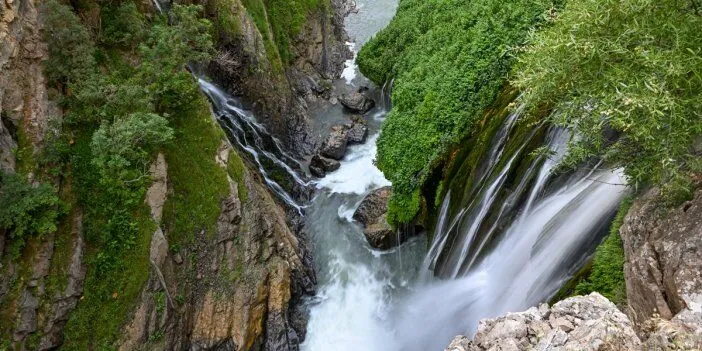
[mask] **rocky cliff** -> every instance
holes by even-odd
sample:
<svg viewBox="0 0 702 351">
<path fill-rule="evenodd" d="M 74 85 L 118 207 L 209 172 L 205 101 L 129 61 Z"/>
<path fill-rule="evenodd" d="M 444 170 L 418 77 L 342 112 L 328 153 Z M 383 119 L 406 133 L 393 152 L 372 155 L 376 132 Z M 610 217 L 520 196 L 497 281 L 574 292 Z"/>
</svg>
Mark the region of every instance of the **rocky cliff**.
<svg viewBox="0 0 702 351">
<path fill-rule="evenodd" d="M 71 178 L 54 177 L 60 197 L 73 206 L 61 219 L 54 233 L 30 238 L 19 258 L 8 255 L 8 231 L 0 229 L 0 349 L 92 349 L 105 346 L 105 340 L 115 339 L 111 346 L 123 350 L 179 349 L 294 350 L 304 337 L 305 319 L 295 308 L 300 298 L 314 291 L 315 278 L 297 217 L 289 216 L 269 192 L 256 170 L 229 145 L 206 106 L 200 103 L 196 127 L 174 126 L 180 137 L 191 137 L 187 142 L 176 139 L 174 146 L 156 153 L 148 175 L 152 181 L 144 199 L 149 218 L 140 223 L 141 238 L 119 271 L 137 273 L 128 279 L 137 288 L 132 295 L 116 285 L 108 296 L 94 289 L 90 277 L 101 248 L 90 245 L 86 235 L 84 210 L 75 202 L 75 186 Z M 240 0 L 204 2 L 205 8 L 213 18 L 223 10 L 238 19 L 228 30 L 232 36 L 218 39 L 219 50 L 206 70 L 231 91 L 248 100 L 274 132 L 300 153 L 308 152 L 314 144 L 307 129 L 307 104 L 328 96 L 329 89 L 322 87 L 341 71 L 347 52 L 342 22 L 346 4 L 336 0 L 307 14 L 299 34 L 292 39 L 290 60 L 272 59 L 263 37 L 273 38 L 271 32 L 262 32 Z M 42 35 L 43 18 L 37 1 L 4 1 L 0 7 L 0 165 L 4 171 L 16 171 L 32 180 L 50 117 L 62 114 L 50 100 L 43 64 L 48 54 Z M 189 204 L 188 198 L 201 196 L 182 183 L 203 181 L 225 190 L 222 197 L 205 198 L 220 210 L 213 227 L 196 230 L 188 241 L 175 236 L 173 211 L 188 211 L 173 203 Z M 90 318 L 90 302 L 127 306 L 126 311 L 108 307 L 98 321 Z M 182 150 L 185 143 L 216 168 L 201 169 L 201 160 L 193 160 L 192 150 Z M 193 172 L 210 172 L 211 179 L 194 179 Z M 106 319 L 118 326 L 117 330 L 100 329 Z M 150 8 L 150 2 L 139 2 L 141 8 Z M 204 130 L 209 132 L 191 136 L 187 133 Z"/>
<path fill-rule="evenodd" d="M 283 141 L 290 150 L 299 155 L 309 155 L 319 143 L 311 131 L 309 107 L 331 96 L 332 80 L 341 74 L 345 60 L 352 57 L 345 43 L 348 39 L 343 26 L 343 20 L 350 10 L 350 4 L 345 0 L 330 0 L 326 5 L 310 9 L 310 14 L 298 30 L 297 37 L 285 43 L 281 44 L 281 38 L 274 35 L 275 14 L 265 8 L 254 18 L 255 9 L 249 9 L 239 0 L 230 0 L 224 9 L 214 7 L 213 14 L 217 11 L 229 11 L 238 25 L 237 29 L 221 36 L 217 55 L 206 70 L 213 79 L 232 94 L 243 98 L 272 133 Z M 282 50 L 275 47 L 287 44 L 291 58 L 282 55 Z"/>
</svg>

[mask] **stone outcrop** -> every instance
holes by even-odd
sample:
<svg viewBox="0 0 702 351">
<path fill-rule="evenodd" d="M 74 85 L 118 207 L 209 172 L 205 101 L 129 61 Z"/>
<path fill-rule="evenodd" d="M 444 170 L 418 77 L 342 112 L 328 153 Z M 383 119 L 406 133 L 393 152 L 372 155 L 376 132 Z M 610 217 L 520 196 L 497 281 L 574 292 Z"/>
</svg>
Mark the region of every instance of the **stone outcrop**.
<svg viewBox="0 0 702 351">
<path fill-rule="evenodd" d="M 331 127 L 330 133 L 320 147 L 318 151 L 312 158 L 310 162 L 310 172 L 317 177 L 323 177 L 329 172 L 335 171 L 340 165 L 338 161 L 342 159 L 346 154 L 348 145 L 359 144 L 365 142 L 368 132 L 367 122 L 362 116 L 352 115 L 349 123 L 335 125 Z"/>
<path fill-rule="evenodd" d="M 634 202 L 628 213 L 620 230 L 624 245 L 626 258 L 625 271 L 629 309 L 628 313 L 638 328 L 642 329 L 643 324 L 654 316 L 669 320 L 689 307 L 702 303 L 702 238 L 702 190 L 697 190 L 694 199 L 676 208 L 670 209 L 660 203 L 657 188 L 649 191 Z"/>
<path fill-rule="evenodd" d="M 301 316 L 291 307 L 294 301 L 314 291 L 315 278 L 304 243 L 288 226 L 285 212 L 276 202 L 256 174 L 245 170 L 243 188 L 229 178 L 229 195 L 220 202 L 221 210 L 214 235 L 199 232 L 193 245 L 175 252 L 168 250 L 168 244 L 160 228 L 152 235 L 150 260 L 152 271 L 136 308 L 125 327 L 119 346 L 120 350 L 133 350 L 148 345 L 148 349 L 178 350 L 182 349 L 203 350 L 227 349 L 240 350 L 296 350 L 304 335 L 304 330 L 297 326 L 306 324 L 297 320 Z M 158 208 L 164 201 L 169 191 L 163 191 L 163 180 L 167 185 L 166 164 L 159 156 L 151 168 L 153 183 L 149 189 L 146 201 L 151 207 L 154 220 L 158 219 Z M 224 141 L 215 156 L 218 164 L 226 170 L 232 150 Z M 240 188 L 247 190 L 246 202 L 239 193 Z M 180 301 L 173 301 L 177 291 L 181 295 Z"/>
<path fill-rule="evenodd" d="M 49 116 L 60 116 L 59 112 L 55 105 L 49 101 L 42 61 L 46 59 L 47 49 L 42 37 L 39 7 L 41 2 L 36 0 L 18 1 L 9 0 L 0 3 L 0 169 L 13 170 L 15 166 L 15 157 L 12 150 L 18 146 L 18 132 L 22 132 L 35 149 L 41 142 L 46 131 Z"/>
<path fill-rule="evenodd" d="M 353 215 L 353 219 L 359 222 L 364 228 L 363 232 L 368 242 L 372 247 L 383 250 L 391 248 L 398 245 L 397 236 L 391 226 L 388 224 L 386 216 L 388 201 L 392 193 L 391 187 L 387 186 L 373 191 L 365 197 Z"/>
<path fill-rule="evenodd" d="M 290 48 L 294 58 L 290 63 L 270 62 L 277 59 L 269 56 L 264 45 L 266 40 L 275 41 L 272 33 L 263 33 L 270 38 L 264 38 L 240 0 L 232 0 L 230 9 L 242 29 L 226 40 L 220 40 L 218 53 L 212 63 L 207 67 L 208 75 L 233 95 L 243 98 L 271 133 L 282 140 L 289 150 L 298 155 L 311 155 L 318 142 L 312 132 L 308 108 L 308 104 L 331 97 L 331 79 L 339 77 L 344 67 L 345 60 L 353 57 L 345 44 L 348 39 L 343 26 L 343 18 L 349 12 L 346 0 L 332 0 L 329 7 L 324 10 L 319 9 L 309 15 L 308 20 L 303 26 L 298 37 L 293 40 Z M 212 16 L 218 15 L 213 11 Z"/>
<path fill-rule="evenodd" d="M 618 310 L 616 306 L 598 293 L 593 293 L 587 296 L 577 296 L 560 301 L 549 308 L 546 304 L 518 313 L 512 313 L 493 319 L 481 320 L 474 338 L 472 340 L 463 336 L 456 337 L 446 350 L 451 351 L 515 350 L 590 350 L 625 351 L 642 350 L 642 344 L 633 329 L 632 324 L 624 313 Z"/>
</svg>

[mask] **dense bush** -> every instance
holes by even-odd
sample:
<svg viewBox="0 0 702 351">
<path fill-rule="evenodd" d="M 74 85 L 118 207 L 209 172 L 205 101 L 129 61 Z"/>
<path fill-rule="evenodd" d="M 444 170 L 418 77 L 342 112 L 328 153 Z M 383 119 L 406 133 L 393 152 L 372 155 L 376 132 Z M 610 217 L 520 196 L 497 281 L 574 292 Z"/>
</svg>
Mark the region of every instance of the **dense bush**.
<svg viewBox="0 0 702 351">
<path fill-rule="evenodd" d="M 92 137 L 91 147 L 93 154 L 93 165 L 103 172 L 103 176 L 121 180 L 129 181 L 146 176 L 150 159 L 150 151 L 173 138 L 173 130 L 169 127 L 167 119 L 152 113 L 133 113 L 123 118 L 117 119 L 112 123 L 104 122 Z"/>
<path fill-rule="evenodd" d="M 358 56 L 358 63 L 362 72 L 378 84 L 392 78 L 396 79 L 392 96 L 393 108 L 384 125 L 378 141 L 378 166 L 394 186 L 390 207 L 389 219 L 393 222 L 402 222 L 413 218 L 419 206 L 418 191 L 432 169 L 463 136 L 470 133 L 482 112 L 494 99 L 500 87 L 504 84 L 514 58 L 510 53 L 512 48 L 522 44 L 531 28 L 547 19 L 550 12 L 561 1 L 518 1 L 478 0 L 471 1 L 451 0 L 401 0 L 395 19 L 363 47 Z"/>
<path fill-rule="evenodd" d="M 6 173 L 0 170 L 0 229 L 7 230 L 10 239 L 9 243 L 14 255 L 17 255 L 23 246 L 26 238 L 32 235 L 41 235 L 50 233 L 56 230 L 56 224 L 57 218 L 64 209 L 53 186 L 42 184 L 33 187 L 23 176 L 13 173 Z"/>
<path fill-rule="evenodd" d="M 577 133 L 577 139 L 572 140 L 566 164 L 572 166 L 591 156 L 600 156 L 613 163 L 623 166 L 631 184 L 636 186 L 648 183 L 658 184 L 672 200 L 689 196 L 689 175 L 702 169 L 699 153 L 694 151 L 694 144 L 702 131 L 702 37 L 702 16 L 697 0 L 574 0 L 569 2 L 552 27 L 531 36 L 531 42 L 516 69 L 515 84 L 524 91 L 522 100 L 534 109 L 547 104 L 556 108 L 550 122 L 573 128 Z"/>
<path fill-rule="evenodd" d="M 66 83 L 79 82 L 93 71 L 95 63 L 93 41 L 88 31 L 80 22 L 79 18 L 72 12 L 70 7 L 61 4 L 55 0 L 49 0 L 44 4 L 45 8 L 43 10 L 46 15 L 44 33 L 46 42 L 51 44 L 47 47 L 49 56 L 45 66 L 48 79 L 54 83 Z"/>
</svg>

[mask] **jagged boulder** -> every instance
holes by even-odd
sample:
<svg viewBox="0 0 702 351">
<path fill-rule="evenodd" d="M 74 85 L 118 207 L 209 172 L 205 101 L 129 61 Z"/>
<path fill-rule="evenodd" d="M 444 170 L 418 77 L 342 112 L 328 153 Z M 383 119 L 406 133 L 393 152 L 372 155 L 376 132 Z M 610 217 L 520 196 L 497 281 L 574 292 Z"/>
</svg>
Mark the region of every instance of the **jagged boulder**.
<svg viewBox="0 0 702 351">
<path fill-rule="evenodd" d="M 327 172 L 332 172 L 336 170 L 340 167 L 340 162 L 336 160 L 330 159 L 317 154 L 318 155 L 313 156 L 310 162 L 309 168 L 311 173 L 317 177 L 321 177 L 325 176 Z"/>
<path fill-rule="evenodd" d="M 343 94 L 339 97 L 339 101 L 343 106 L 349 110 L 354 113 L 358 113 L 363 114 L 367 112 L 372 109 L 375 105 L 375 101 L 365 95 L 365 89 L 361 88 L 356 92 L 348 94 Z"/>
<path fill-rule="evenodd" d="M 364 143 L 368 135 L 368 131 L 367 124 L 365 120 L 362 116 L 355 115 L 351 117 L 351 122 L 344 125 L 346 126 L 347 132 L 347 144 L 357 144 Z"/>
<path fill-rule="evenodd" d="M 353 218 L 364 226 L 364 234 L 368 242 L 372 247 L 383 250 L 391 248 L 398 245 L 397 236 L 387 221 L 386 214 L 388 201 L 392 193 L 392 188 L 388 186 L 375 190 L 366 196 L 354 213 Z"/>
<path fill-rule="evenodd" d="M 341 160 L 346 153 L 347 143 L 347 131 L 345 127 L 336 125 L 338 126 L 333 126 L 330 135 L 322 145 L 320 152 L 321 155 L 325 157 L 337 160 Z"/>
<path fill-rule="evenodd" d="M 510 313 L 498 318 L 481 320 L 474 338 L 471 340 L 463 336 L 456 337 L 446 350 L 451 351 L 516 350 L 587 350 L 629 351 L 642 349 L 642 344 L 633 329 L 632 324 L 626 315 L 617 309 L 613 303 L 596 292 L 586 296 L 576 296 L 561 301 L 549 308 L 546 304 L 518 313 Z"/>
<path fill-rule="evenodd" d="M 353 219 L 366 226 L 375 223 L 381 216 L 387 212 L 388 201 L 392 193 L 392 189 L 389 185 L 375 190 L 366 196 L 353 214 Z"/>
</svg>

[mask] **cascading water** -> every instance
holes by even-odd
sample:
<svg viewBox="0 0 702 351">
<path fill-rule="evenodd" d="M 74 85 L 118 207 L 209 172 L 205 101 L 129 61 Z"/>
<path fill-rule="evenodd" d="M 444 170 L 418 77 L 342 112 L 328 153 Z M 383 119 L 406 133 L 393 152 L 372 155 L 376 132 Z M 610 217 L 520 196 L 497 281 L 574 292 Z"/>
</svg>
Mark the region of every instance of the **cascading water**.
<svg viewBox="0 0 702 351">
<path fill-rule="evenodd" d="M 243 109 L 238 101 L 232 98 L 218 87 L 200 77 L 198 82 L 202 91 L 206 94 L 212 104 L 214 112 L 219 123 L 225 131 L 231 141 L 239 148 L 249 154 L 267 184 L 278 197 L 301 214 L 303 209 L 290 194 L 289 190 L 308 187 L 309 183 L 302 179 L 289 165 L 290 163 L 299 169 L 300 163 L 284 151 L 279 140 L 269 134 L 263 126 L 259 123 L 249 111 Z M 274 180 L 270 175 L 275 172 L 278 176 L 278 180 Z M 285 187 L 280 184 L 281 180 L 287 183 Z"/>
<path fill-rule="evenodd" d="M 454 335 L 474 333 L 478 320 L 512 311 L 520 311 L 548 299 L 588 257 L 601 238 L 626 190 L 620 170 L 604 170 L 600 164 L 585 167 L 570 174 L 555 176 L 552 170 L 563 156 L 569 136 L 565 131 L 542 127 L 519 129 L 520 108 L 506 118 L 490 140 L 478 165 L 470 174 L 448 184 L 429 249 L 421 236 L 387 252 L 375 251 L 367 244 L 359 226 L 351 218 L 363 197 L 372 190 L 390 184 L 373 164 L 379 127 L 391 104 L 388 96 L 393 84 L 389 81 L 380 92 L 382 103 L 368 115 L 370 137 L 365 144 L 351 147 L 338 170 L 315 183 L 306 181 L 298 175 L 299 163 L 283 151 L 282 147 L 238 102 L 207 81 L 199 79 L 200 86 L 212 102 L 214 113 L 233 144 L 250 155 L 268 185 L 284 202 L 301 213 L 302 208 L 288 190 L 316 184 L 318 191 L 306 209 L 305 226 L 310 238 L 318 275 L 318 294 L 306 303 L 310 313 L 306 338 L 300 348 L 307 351 L 334 350 L 442 350 Z M 398 3 L 394 0 L 360 0 L 360 14 L 350 16 L 346 26 L 359 46 L 389 21 Z M 370 83 L 357 71 L 354 61 L 348 61 L 340 85 L 355 87 Z M 553 151 L 549 157 L 529 155 L 541 142 Z"/>
<path fill-rule="evenodd" d="M 395 316 L 396 338 L 402 341 L 399 350 L 441 350 L 452 337 L 458 334 L 473 334 L 480 319 L 523 310 L 546 300 L 573 274 L 573 269 L 581 266 L 600 240 L 627 189 L 620 170 L 606 170 L 597 165 L 591 169 L 583 168 L 568 176 L 554 177 L 552 170 L 564 154 L 568 134 L 560 129 L 548 132 L 547 144 L 554 154 L 551 158 L 533 160 L 522 175 L 513 180 L 511 188 L 505 188 L 505 178 L 514 166 L 513 161 L 528 140 L 519 141 L 520 146 L 515 154 L 503 153 L 513 121 L 512 115 L 495 137 L 477 184 L 463 199 L 449 192 L 444 198 L 431 247 L 423 265 L 425 282 L 401 302 Z M 452 201 L 463 201 L 452 216 L 450 210 Z M 449 280 L 434 280 L 435 275 Z M 501 204 L 496 202 L 497 198 L 505 199 Z"/>
</svg>

